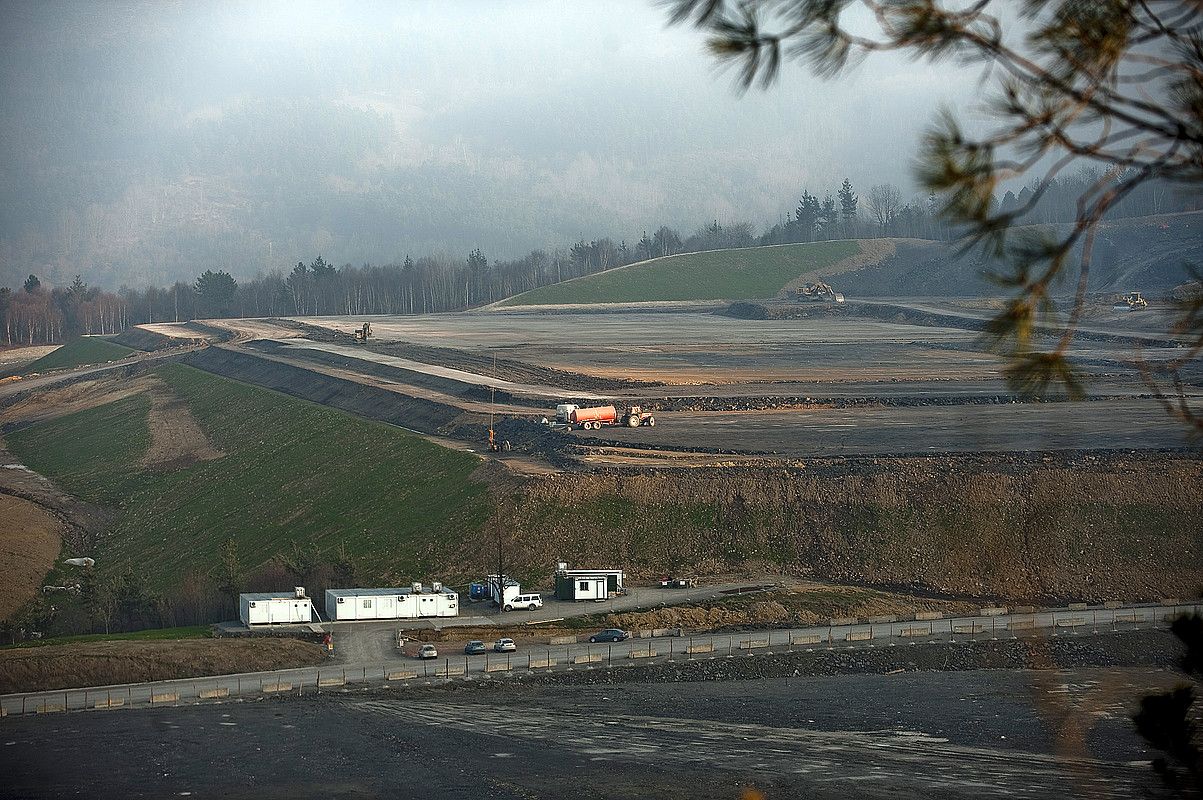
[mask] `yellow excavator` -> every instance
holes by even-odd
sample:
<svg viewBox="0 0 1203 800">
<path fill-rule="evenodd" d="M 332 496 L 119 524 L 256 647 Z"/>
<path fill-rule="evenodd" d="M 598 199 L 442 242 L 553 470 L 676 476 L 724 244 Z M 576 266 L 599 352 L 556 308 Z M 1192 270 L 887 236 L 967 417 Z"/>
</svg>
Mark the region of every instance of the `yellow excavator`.
<svg viewBox="0 0 1203 800">
<path fill-rule="evenodd" d="M 1148 304 L 1139 291 L 1132 291 L 1119 296 L 1113 307 L 1115 310 L 1128 311 L 1132 311 L 1147 308 Z"/>
</svg>

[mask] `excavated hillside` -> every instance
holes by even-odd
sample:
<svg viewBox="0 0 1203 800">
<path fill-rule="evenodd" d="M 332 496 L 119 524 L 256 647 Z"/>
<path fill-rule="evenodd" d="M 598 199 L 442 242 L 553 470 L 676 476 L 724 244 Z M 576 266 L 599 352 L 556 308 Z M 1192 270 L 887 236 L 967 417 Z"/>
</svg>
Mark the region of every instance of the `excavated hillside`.
<svg viewBox="0 0 1203 800">
<path fill-rule="evenodd" d="M 582 564 L 620 564 L 643 576 L 764 569 L 837 582 L 907 588 L 922 593 L 1021 600 L 1151 600 L 1170 595 L 1196 596 L 1203 584 L 1203 463 L 1193 456 L 1151 453 L 1142 455 L 982 456 L 852 460 L 795 468 L 666 470 L 653 473 L 559 474 L 527 486 L 503 516 L 515 555 L 535 566 L 563 559 Z"/>
</svg>

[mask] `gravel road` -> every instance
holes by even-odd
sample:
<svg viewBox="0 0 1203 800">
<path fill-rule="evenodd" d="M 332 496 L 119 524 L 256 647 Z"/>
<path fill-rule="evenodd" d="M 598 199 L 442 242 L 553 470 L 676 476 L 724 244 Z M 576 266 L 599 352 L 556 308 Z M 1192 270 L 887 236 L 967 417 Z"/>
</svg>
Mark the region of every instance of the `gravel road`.
<svg viewBox="0 0 1203 800">
<path fill-rule="evenodd" d="M 1146 762 L 1153 756 L 1133 731 L 1128 717 L 1142 695 L 1172 686 L 1177 677 L 1163 669 L 1174 656 L 1168 633 L 1145 632 L 1108 638 L 1107 667 L 1064 666 L 1038 671 L 984 669 L 863 674 L 809 675 L 804 668 L 778 677 L 739 677 L 735 680 L 564 686 L 495 681 L 397 694 L 395 690 L 331 693 L 312 698 L 11 719 L 0 725 L 8 773 L 0 792 L 3 797 L 96 797 L 355 798 L 421 795 L 446 798 L 736 798 L 744 786 L 756 786 L 770 798 L 1013 798 L 1154 796 L 1159 784 Z"/>
</svg>

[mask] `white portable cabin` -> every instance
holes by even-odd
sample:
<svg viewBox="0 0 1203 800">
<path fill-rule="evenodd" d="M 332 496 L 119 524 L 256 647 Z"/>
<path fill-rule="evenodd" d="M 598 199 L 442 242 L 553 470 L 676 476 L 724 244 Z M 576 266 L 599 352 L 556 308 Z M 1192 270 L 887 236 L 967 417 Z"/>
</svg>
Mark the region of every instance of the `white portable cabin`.
<svg viewBox="0 0 1203 800">
<path fill-rule="evenodd" d="M 567 577 L 567 582 L 570 587 L 568 591 L 571 600 L 577 601 L 584 600 L 605 600 L 608 596 L 607 582 L 605 576 L 593 575 Z"/>
<path fill-rule="evenodd" d="M 458 594 L 436 582 L 427 589 L 418 582 L 407 588 L 372 588 L 330 589 L 326 591 L 326 617 L 332 621 L 401 619 L 413 619 L 433 617 L 453 617 L 458 615 Z"/>
<path fill-rule="evenodd" d="M 293 593 L 244 593 L 239 595 L 240 619 L 245 625 L 286 624 L 308 623 L 313 621 L 313 608 L 311 599 L 305 596 L 304 587 L 297 587 Z"/>
<path fill-rule="evenodd" d="M 568 569 L 565 563 L 559 562 L 555 576 L 555 593 L 557 598 L 563 600 L 606 600 L 611 593 L 620 592 L 623 588 L 624 571 L 620 570 L 606 569 Z"/>
</svg>

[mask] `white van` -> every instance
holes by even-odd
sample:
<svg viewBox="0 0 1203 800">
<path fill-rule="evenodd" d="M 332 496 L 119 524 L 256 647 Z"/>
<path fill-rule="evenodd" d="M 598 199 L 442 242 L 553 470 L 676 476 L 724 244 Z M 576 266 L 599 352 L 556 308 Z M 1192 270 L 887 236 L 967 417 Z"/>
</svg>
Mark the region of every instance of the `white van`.
<svg viewBox="0 0 1203 800">
<path fill-rule="evenodd" d="M 504 611 L 512 611 L 516 609 L 524 609 L 533 611 L 543 606 L 543 602 L 540 593 L 515 595 L 504 607 Z"/>
</svg>

